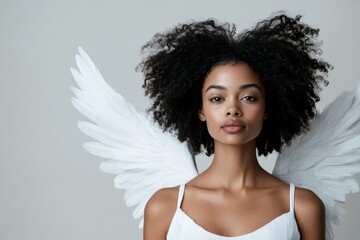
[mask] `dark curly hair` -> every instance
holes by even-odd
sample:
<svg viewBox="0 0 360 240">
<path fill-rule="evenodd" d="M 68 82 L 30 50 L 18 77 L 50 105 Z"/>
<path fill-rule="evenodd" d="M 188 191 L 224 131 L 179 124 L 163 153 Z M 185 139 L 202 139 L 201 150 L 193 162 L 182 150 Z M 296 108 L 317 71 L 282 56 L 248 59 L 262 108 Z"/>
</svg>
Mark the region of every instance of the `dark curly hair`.
<svg viewBox="0 0 360 240">
<path fill-rule="evenodd" d="M 327 85 L 326 77 L 331 65 L 325 61 L 316 57 L 322 53 L 316 40 L 319 30 L 300 22 L 301 16 L 290 17 L 280 11 L 276 16 L 260 22 L 254 27 L 237 35 L 235 24 L 220 23 L 213 19 L 179 25 L 167 32 L 156 34 L 141 50 L 146 56 L 136 69 L 143 71 L 145 78 L 144 83 L 145 93 L 154 101 L 148 111 L 153 112 L 153 119 L 166 130 L 172 131 L 176 133 L 180 141 L 188 141 L 194 153 L 199 154 L 204 147 L 208 156 L 214 152 L 213 140 L 207 130 L 206 124 L 199 119 L 199 112 L 202 106 L 201 92 L 204 80 L 214 66 L 229 63 L 246 63 L 259 76 L 265 87 L 266 93 L 265 101 L 267 118 L 259 135 L 256 140 L 256 145 L 259 155 L 266 155 L 274 150 L 281 151 L 283 145 L 289 143 L 293 137 L 308 129 L 310 121 L 316 113 L 315 103 L 319 100 L 318 92 L 321 90 L 320 83 Z"/>
</svg>

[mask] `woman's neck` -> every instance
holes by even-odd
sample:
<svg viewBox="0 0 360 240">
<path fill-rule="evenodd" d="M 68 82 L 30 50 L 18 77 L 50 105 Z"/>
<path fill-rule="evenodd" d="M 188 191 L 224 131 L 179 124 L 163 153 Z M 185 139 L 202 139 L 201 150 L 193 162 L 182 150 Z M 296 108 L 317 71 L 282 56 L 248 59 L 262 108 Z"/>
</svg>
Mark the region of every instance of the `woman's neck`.
<svg viewBox="0 0 360 240">
<path fill-rule="evenodd" d="M 240 146 L 236 146 L 226 145 L 219 143 L 215 143 L 215 151 L 213 160 L 209 168 L 205 171 L 209 178 L 219 187 L 230 190 L 239 189 L 249 187 L 256 187 L 260 174 L 264 174 L 264 171 L 259 164 L 257 160 L 256 153 L 256 144 L 254 140 L 248 143 Z"/>
</svg>

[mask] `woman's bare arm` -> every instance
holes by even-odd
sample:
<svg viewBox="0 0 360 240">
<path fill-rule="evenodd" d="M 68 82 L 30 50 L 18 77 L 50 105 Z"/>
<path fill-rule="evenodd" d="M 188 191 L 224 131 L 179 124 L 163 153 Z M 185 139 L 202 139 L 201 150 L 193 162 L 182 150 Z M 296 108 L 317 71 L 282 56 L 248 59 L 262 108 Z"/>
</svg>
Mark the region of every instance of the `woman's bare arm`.
<svg viewBox="0 0 360 240">
<path fill-rule="evenodd" d="M 302 240 L 325 240 L 325 208 L 323 203 L 312 191 L 305 189 L 297 188 L 295 192 L 295 214 Z"/>
<path fill-rule="evenodd" d="M 178 188 L 166 188 L 158 191 L 150 198 L 145 207 L 144 215 L 144 219 L 143 240 L 165 240 L 171 221 L 176 210 L 177 196 L 178 192 Z"/>
</svg>

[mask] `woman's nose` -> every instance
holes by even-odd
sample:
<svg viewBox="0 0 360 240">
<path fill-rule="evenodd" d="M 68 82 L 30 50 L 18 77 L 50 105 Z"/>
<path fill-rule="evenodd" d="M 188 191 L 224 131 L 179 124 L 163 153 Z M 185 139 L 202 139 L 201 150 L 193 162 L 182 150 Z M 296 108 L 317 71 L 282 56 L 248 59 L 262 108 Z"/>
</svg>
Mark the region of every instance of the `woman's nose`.
<svg viewBox="0 0 360 240">
<path fill-rule="evenodd" d="M 237 117 L 242 115 L 242 111 L 241 110 L 238 106 L 238 103 L 234 101 L 234 102 L 231 103 L 226 112 L 226 115 L 229 116 L 235 116 Z"/>
<path fill-rule="evenodd" d="M 240 111 L 228 111 L 227 114 L 227 116 L 240 116 L 240 114 L 241 116 Z"/>
</svg>

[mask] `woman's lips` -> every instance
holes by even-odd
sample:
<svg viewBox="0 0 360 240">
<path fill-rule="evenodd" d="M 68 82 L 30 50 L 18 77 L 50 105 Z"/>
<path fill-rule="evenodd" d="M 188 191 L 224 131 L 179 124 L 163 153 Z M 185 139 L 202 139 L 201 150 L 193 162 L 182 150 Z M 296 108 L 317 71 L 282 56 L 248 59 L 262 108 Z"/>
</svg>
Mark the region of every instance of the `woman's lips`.
<svg viewBox="0 0 360 240">
<path fill-rule="evenodd" d="M 239 121 L 236 121 L 232 120 L 227 122 L 222 126 L 222 128 L 226 133 L 230 133 L 232 134 L 240 132 L 244 129 L 245 129 L 245 124 Z"/>
</svg>

